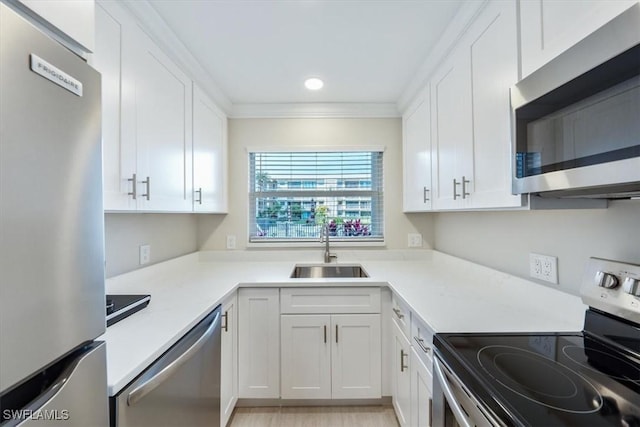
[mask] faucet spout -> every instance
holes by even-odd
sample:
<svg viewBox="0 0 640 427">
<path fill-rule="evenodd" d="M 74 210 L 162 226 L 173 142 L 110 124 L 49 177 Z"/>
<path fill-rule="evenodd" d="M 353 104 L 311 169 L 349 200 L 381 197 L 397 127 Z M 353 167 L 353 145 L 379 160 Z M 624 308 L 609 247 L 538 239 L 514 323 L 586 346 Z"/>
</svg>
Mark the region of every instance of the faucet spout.
<svg viewBox="0 0 640 427">
<path fill-rule="evenodd" d="M 321 231 L 321 235 L 320 238 L 322 243 L 322 237 L 324 232 L 325 241 L 324 261 L 326 263 L 330 263 L 332 258 L 333 259 L 337 259 L 337 255 L 330 252 L 330 237 L 329 227 L 330 227 L 329 223 L 326 223 Z"/>
</svg>

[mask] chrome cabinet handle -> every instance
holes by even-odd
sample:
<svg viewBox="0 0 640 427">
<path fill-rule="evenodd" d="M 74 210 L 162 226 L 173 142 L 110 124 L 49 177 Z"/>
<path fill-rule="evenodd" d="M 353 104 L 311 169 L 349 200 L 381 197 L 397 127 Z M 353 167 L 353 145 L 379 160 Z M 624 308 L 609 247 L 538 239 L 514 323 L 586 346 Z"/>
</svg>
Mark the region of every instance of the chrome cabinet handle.
<svg viewBox="0 0 640 427">
<path fill-rule="evenodd" d="M 142 197 L 146 197 L 147 200 L 150 200 L 150 178 L 148 175 L 147 178 L 148 179 L 141 181 L 141 183 L 146 184 L 146 190 L 147 190 L 145 194 L 142 194 Z"/>
<path fill-rule="evenodd" d="M 464 199 L 467 197 L 465 196 L 470 196 L 470 192 L 469 194 L 466 190 L 466 185 L 470 183 L 470 180 L 468 180 L 464 177 L 466 176 L 462 176 L 462 198 Z"/>
<path fill-rule="evenodd" d="M 420 348 L 421 348 L 423 352 L 429 354 L 431 351 L 431 349 L 424 344 L 424 339 L 418 337 L 414 337 L 414 339 L 417 343 Z"/>
<path fill-rule="evenodd" d="M 425 203 L 430 200 L 427 196 L 427 195 L 430 191 L 425 185 L 423 188 L 423 202 Z"/>
<path fill-rule="evenodd" d="M 196 191 L 194 192 L 198 194 L 198 198 L 196 199 L 196 203 L 202 205 L 202 189 L 201 186 L 198 190 L 194 190 Z"/>
<path fill-rule="evenodd" d="M 326 345 L 327 341 L 327 326 L 325 325 L 323 326 L 324 330 L 324 342 Z"/>
<path fill-rule="evenodd" d="M 400 371 L 403 372 L 405 371 L 403 370 L 410 368 L 407 366 L 405 366 L 404 361 L 405 356 L 409 356 L 409 354 L 404 352 L 403 348 L 402 350 L 401 348 L 400 357 Z"/>
<path fill-rule="evenodd" d="M 434 372 L 445 396 L 446 401 L 449 405 L 458 424 L 464 427 L 473 427 L 469 422 L 467 417 L 454 395 L 448 380 L 443 371 L 441 363 L 437 357 L 435 357 L 433 366 Z"/>
<path fill-rule="evenodd" d="M 222 327 L 222 329 L 226 332 L 228 332 L 228 310 L 227 312 L 226 310 L 222 316 L 223 320 L 224 318 L 224 323 Z"/>
<path fill-rule="evenodd" d="M 142 384 L 134 388 L 127 396 L 127 405 L 133 406 L 175 373 L 178 369 L 198 352 L 206 343 L 213 333 L 220 319 L 220 314 L 218 313 L 204 333 L 184 352 L 178 357 L 158 372 L 158 373 Z"/>
<path fill-rule="evenodd" d="M 338 343 L 338 327 L 337 323 L 335 327 L 336 343 Z"/>
<path fill-rule="evenodd" d="M 401 310 L 397 308 L 392 308 L 392 309 L 396 315 L 399 319 L 403 319 L 405 317 L 404 314 L 402 314 Z"/>
<path fill-rule="evenodd" d="M 132 192 L 126 193 L 131 196 L 132 196 L 132 200 L 136 200 L 137 196 L 137 176 L 134 172 L 134 174 L 132 174 L 132 178 L 131 178 L 126 181 L 132 182 Z"/>
<path fill-rule="evenodd" d="M 457 193 L 457 186 L 461 184 L 454 178 L 453 181 L 453 200 L 457 200 L 458 197 L 460 197 L 460 194 Z"/>
</svg>

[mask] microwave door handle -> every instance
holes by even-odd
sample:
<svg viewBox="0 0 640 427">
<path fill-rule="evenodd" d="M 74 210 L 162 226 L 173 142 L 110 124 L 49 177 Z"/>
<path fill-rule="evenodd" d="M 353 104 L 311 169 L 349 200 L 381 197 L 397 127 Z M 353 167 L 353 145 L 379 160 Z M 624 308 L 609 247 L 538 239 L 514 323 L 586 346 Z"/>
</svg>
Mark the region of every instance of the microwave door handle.
<svg viewBox="0 0 640 427">
<path fill-rule="evenodd" d="M 449 405 L 457 422 L 463 427 L 475 427 L 471 424 L 470 424 L 466 415 L 457 401 L 450 386 L 449 382 L 437 357 L 435 357 L 433 366 L 435 374 L 445 396 L 445 398 Z"/>
<path fill-rule="evenodd" d="M 166 366 L 161 369 L 158 373 L 142 384 L 134 388 L 127 396 L 127 405 L 133 406 L 175 373 L 178 369 L 198 352 L 205 344 L 214 332 L 216 325 L 219 321 L 220 317 L 220 313 L 216 313 L 215 317 L 205 332 L 184 352 Z"/>
</svg>

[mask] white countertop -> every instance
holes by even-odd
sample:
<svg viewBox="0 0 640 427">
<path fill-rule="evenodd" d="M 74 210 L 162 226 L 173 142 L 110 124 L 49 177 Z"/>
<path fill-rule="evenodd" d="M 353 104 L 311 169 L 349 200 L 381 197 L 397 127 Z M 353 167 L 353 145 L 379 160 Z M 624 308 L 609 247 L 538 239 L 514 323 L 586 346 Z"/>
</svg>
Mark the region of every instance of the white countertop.
<svg viewBox="0 0 640 427">
<path fill-rule="evenodd" d="M 412 313 L 420 318 L 435 332 L 541 332 L 582 330 L 585 306 L 578 297 L 434 251 L 338 251 L 340 263 L 360 263 L 371 276 L 367 279 L 298 279 L 288 279 L 295 263 L 321 262 L 321 250 L 308 251 L 290 251 L 202 252 L 192 254 L 109 279 L 106 284 L 107 293 L 151 294 L 151 302 L 147 308 L 109 327 L 99 339 L 107 342 L 107 359 L 109 396 L 116 394 L 240 286 L 265 286 L 269 287 L 308 286 L 330 283 L 353 286 L 387 286 L 412 308 Z"/>
</svg>

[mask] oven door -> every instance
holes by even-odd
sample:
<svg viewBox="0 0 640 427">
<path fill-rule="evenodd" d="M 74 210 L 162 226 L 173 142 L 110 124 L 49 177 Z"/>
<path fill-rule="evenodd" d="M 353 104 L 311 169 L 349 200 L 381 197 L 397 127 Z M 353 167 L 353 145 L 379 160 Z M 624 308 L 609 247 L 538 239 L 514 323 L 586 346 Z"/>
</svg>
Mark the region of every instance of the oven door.
<svg viewBox="0 0 640 427">
<path fill-rule="evenodd" d="M 434 376 L 433 395 L 433 427 L 492 427 L 503 426 L 504 424 L 488 414 L 479 401 L 470 393 L 459 379 L 440 358 L 437 353 L 433 365 Z"/>
</svg>

